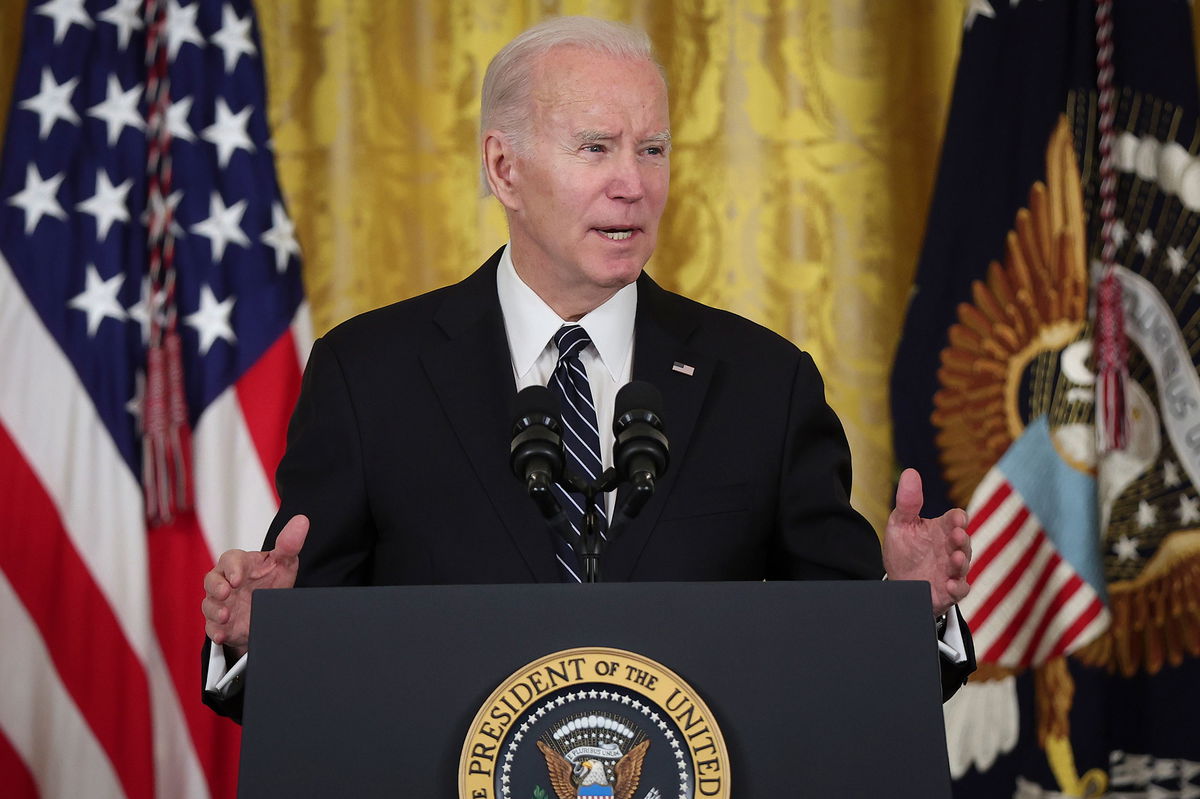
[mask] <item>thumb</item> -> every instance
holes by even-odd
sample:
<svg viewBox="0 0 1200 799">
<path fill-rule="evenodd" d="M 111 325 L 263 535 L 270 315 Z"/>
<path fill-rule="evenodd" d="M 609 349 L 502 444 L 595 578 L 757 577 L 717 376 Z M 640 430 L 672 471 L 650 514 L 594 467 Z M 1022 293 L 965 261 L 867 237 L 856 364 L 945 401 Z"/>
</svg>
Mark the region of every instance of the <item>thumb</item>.
<svg viewBox="0 0 1200 799">
<path fill-rule="evenodd" d="M 296 515 L 291 518 L 280 532 L 276 539 L 273 558 L 280 560 L 296 559 L 305 542 L 310 526 L 309 519 L 303 515 Z"/>
<path fill-rule="evenodd" d="M 902 523 L 912 521 L 918 517 L 923 505 L 923 495 L 922 482 L 919 474 L 915 469 L 909 468 L 903 471 L 898 482 L 894 515 L 897 521 Z"/>
</svg>

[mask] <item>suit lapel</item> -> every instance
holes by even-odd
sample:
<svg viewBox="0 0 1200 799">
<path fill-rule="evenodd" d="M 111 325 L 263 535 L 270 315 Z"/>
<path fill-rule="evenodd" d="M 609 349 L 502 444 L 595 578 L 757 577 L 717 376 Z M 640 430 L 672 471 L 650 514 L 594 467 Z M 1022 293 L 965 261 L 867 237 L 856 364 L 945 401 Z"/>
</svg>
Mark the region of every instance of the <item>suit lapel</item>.
<svg viewBox="0 0 1200 799">
<path fill-rule="evenodd" d="M 713 358 L 689 348 L 688 342 L 698 322 L 698 317 L 684 300 L 663 290 L 644 274 L 639 279 L 632 378 L 647 381 L 659 389 L 663 396 L 663 415 L 670 460 L 666 475 L 658 481 L 654 497 L 634 522 L 610 544 L 601 568 L 605 581 L 625 581 L 630 578 L 645 547 L 653 533 L 658 518 L 675 484 L 679 468 L 685 461 L 695 427 L 717 362 Z M 625 487 L 618 493 L 617 508 L 625 500 Z"/>
<path fill-rule="evenodd" d="M 446 290 L 445 300 L 434 319 L 447 337 L 422 352 L 422 364 L 479 482 L 505 528 L 484 534 L 508 534 L 537 582 L 557 582 L 559 578 L 554 558 L 554 546 L 543 520 L 510 473 L 508 459 L 511 404 L 516 393 L 503 321 L 496 291 L 497 253 L 481 268 L 459 284 Z M 447 479 L 463 479 L 454 474 Z M 472 489 L 464 484 L 464 493 Z"/>
</svg>

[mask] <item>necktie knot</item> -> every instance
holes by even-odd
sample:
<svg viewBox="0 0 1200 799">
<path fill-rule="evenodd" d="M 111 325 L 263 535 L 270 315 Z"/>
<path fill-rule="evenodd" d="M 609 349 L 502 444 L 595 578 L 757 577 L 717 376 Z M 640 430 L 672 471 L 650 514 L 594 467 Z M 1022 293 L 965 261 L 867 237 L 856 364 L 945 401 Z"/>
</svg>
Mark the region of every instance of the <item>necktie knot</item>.
<svg viewBox="0 0 1200 799">
<path fill-rule="evenodd" d="M 559 361 L 577 356 L 592 341 L 583 326 L 575 324 L 568 324 L 561 327 L 554 335 L 553 340 L 559 352 Z"/>
</svg>

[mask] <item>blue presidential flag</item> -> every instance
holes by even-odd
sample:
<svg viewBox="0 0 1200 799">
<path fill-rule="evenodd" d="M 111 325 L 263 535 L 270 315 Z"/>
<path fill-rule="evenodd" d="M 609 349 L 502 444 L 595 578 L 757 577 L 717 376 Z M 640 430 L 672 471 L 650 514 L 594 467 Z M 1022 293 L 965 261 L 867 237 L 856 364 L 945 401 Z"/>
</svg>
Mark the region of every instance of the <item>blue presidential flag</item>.
<svg viewBox="0 0 1200 799">
<path fill-rule="evenodd" d="M 928 510 L 967 507 L 973 544 L 972 592 L 960 609 L 973 630 L 981 670 L 947 706 L 947 738 L 958 797 L 1187 796 L 1200 791 L 1200 491 L 1200 130 L 1190 8 L 1186 0 L 970 0 L 964 13 L 963 42 L 936 189 L 891 389 L 898 462 L 923 470 Z"/>
</svg>

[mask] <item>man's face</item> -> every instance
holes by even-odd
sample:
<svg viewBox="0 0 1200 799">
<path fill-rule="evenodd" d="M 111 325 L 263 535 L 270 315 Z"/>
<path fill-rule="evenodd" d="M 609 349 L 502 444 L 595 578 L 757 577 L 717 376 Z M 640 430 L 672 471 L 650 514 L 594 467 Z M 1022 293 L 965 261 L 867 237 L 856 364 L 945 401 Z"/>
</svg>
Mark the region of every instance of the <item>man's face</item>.
<svg viewBox="0 0 1200 799">
<path fill-rule="evenodd" d="M 564 318 L 575 318 L 597 307 L 620 288 L 636 280 L 655 247 L 658 224 L 667 199 L 669 180 L 669 115 L 665 83 L 653 63 L 612 57 L 575 47 L 558 47 L 542 57 L 535 69 L 532 93 L 530 153 L 512 158 L 508 194 L 500 198 L 507 205 L 514 262 L 523 279 Z"/>
</svg>

